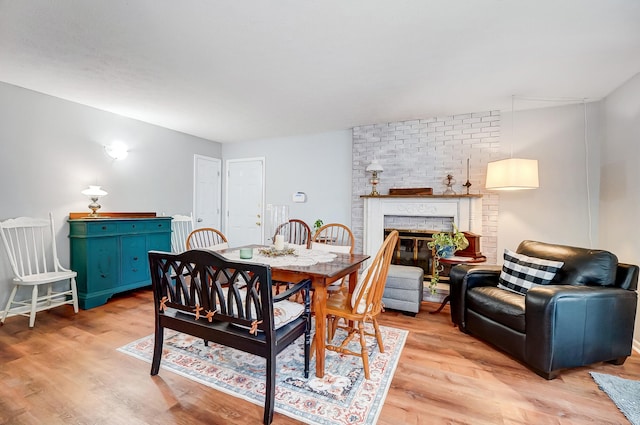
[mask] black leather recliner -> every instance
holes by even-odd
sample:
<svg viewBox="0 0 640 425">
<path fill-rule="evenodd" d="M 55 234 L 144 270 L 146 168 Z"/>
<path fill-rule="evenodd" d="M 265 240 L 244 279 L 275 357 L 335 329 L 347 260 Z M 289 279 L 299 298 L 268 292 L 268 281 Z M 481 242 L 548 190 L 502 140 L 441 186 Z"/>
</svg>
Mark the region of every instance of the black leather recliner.
<svg viewBox="0 0 640 425">
<path fill-rule="evenodd" d="M 638 266 L 619 263 L 616 256 L 610 252 L 530 241 L 523 241 L 517 249 L 518 253 L 533 257 L 565 262 L 549 285 L 534 286 L 523 296 L 497 287 L 501 266 L 482 266 L 460 265 L 453 267 L 450 273 L 451 320 L 464 332 L 479 337 L 520 360 L 545 379 L 554 379 L 562 369 L 583 366 L 602 361 L 621 365 L 631 353 L 637 300 Z"/>
</svg>

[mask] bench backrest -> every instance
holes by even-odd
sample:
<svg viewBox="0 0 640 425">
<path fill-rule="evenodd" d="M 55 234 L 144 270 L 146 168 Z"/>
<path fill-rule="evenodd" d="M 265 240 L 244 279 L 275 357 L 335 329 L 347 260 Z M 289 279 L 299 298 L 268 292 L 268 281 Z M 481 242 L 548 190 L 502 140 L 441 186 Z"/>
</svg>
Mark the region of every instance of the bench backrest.
<svg viewBox="0 0 640 425">
<path fill-rule="evenodd" d="M 256 331 L 273 330 L 273 302 L 271 288 L 272 283 L 270 266 L 266 265 L 229 261 L 215 252 L 204 250 L 191 250 L 178 254 L 153 251 L 149 252 L 149 258 L 156 313 L 160 315 L 167 309 L 174 309 L 195 317 L 204 322 L 227 322 Z M 273 332 L 266 332 L 267 341 Z"/>
</svg>

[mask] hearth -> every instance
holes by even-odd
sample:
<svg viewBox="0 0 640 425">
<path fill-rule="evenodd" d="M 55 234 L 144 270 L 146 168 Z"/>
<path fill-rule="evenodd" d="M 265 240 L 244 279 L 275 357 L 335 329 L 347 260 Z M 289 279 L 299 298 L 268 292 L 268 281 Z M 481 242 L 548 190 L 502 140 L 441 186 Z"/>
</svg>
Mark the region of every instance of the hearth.
<svg viewBox="0 0 640 425">
<path fill-rule="evenodd" d="M 432 239 L 432 235 L 440 230 L 425 230 L 384 228 L 384 238 L 392 231 L 396 229 L 399 233 L 399 238 L 392 262 L 393 264 L 415 266 L 424 269 L 424 278 L 426 281 L 430 280 L 434 272 L 434 254 L 433 249 L 429 248 L 428 244 Z M 469 242 L 469 246 L 463 250 L 457 251 L 454 256 L 476 259 L 484 258 L 480 250 L 480 236 L 470 232 L 463 232 Z M 441 264 L 439 272 L 441 282 L 447 282 L 451 264 Z"/>
</svg>

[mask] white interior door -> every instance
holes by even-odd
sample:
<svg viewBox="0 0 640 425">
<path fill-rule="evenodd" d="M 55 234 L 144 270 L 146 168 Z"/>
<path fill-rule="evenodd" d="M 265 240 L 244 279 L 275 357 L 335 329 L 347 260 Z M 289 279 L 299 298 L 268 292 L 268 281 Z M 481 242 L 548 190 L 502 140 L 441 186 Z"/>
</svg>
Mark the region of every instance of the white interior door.
<svg viewBox="0 0 640 425">
<path fill-rule="evenodd" d="M 264 236 L 264 158 L 248 158 L 248 159 L 226 160 L 226 224 L 225 233 L 231 246 L 238 246 L 250 244 L 262 244 Z"/>
<path fill-rule="evenodd" d="M 221 229 L 221 160 L 219 159 L 198 155 L 194 155 L 194 214 L 195 228 L 206 227 Z"/>
</svg>

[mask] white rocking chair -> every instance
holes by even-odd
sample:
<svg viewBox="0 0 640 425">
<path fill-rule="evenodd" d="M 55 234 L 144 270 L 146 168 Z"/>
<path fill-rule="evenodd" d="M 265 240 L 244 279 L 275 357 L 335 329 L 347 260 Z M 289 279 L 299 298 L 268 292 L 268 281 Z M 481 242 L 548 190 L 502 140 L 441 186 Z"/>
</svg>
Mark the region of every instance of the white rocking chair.
<svg viewBox="0 0 640 425">
<path fill-rule="evenodd" d="M 35 325 L 36 312 L 67 304 L 73 305 L 74 313 L 78 313 L 78 302 L 76 280 L 77 273 L 62 267 L 57 256 L 53 218 L 50 212 L 49 220 L 25 217 L 10 219 L 0 222 L 0 234 L 14 275 L 13 282 L 13 287 L 1 320 L 3 324 L 8 316 L 20 315 L 29 317 L 29 328 Z M 15 301 L 17 291 L 21 286 L 32 287 L 31 299 Z M 63 289 L 54 289 L 54 283 L 60 282 L 69 280 L 69 284 Z M 39 286 L 46 286 L 46 293 L 40 295 Z"/>
<path fill-rule="evenodd" d="M 189 235 L 194 229 L 194 223 L 192 213 L 189 216 L 176 214 L 172 216 L 172 220 L 171 225 L 172 229 L 171 242 L 171 249 L 173 253 L 183 253 L 186 249 L 186 242 Z"/>
</svg>

